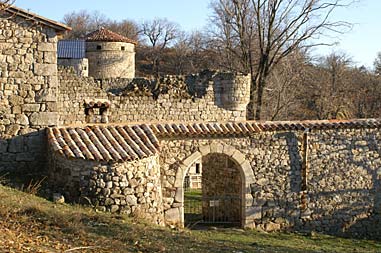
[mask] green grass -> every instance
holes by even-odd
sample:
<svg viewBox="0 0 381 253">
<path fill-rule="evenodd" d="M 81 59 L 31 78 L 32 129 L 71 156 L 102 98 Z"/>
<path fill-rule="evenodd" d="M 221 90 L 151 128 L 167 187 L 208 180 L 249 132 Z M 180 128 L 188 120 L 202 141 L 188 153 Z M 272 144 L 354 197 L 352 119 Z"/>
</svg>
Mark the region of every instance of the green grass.
<svg viewBox="0 0 381 253">
<path fill-rule="evenodd" d="M 381 252 L 381 243 L 375 241 L 347 239 L 317 234 L 312 236 L 306 236 L 289 233 L 266 233 L 253 230 L 229 229 L 207 230 L 202 231 L 176 230 L 155 226 L 120 215 L 96 212 L 89 208 L 64 204 L 58 205 L 38 197 L 6 187 L 0 185 L 0 252 L 117 252 L 230 252 L 241 253 L 256 252 L 351 252 Z"/>
<path fill-rule="evenodd" d="M 202 190 L 200 189 L 190 189 L 184 192 L 184 207 L 186 208 L 190 207 L 194 207 L 201 210 L 202 206 Z M 184 211 L 187 212 L 187 210 Z"/>
<path fill-rule="evenodd" d="M 188 190 L 184 192 L 184 212 L 185 224 L 188 228 L 192 226 L 203 219 L 202 210 L 202 190 L 200 189 L 188 189 Z"/>
</svg>

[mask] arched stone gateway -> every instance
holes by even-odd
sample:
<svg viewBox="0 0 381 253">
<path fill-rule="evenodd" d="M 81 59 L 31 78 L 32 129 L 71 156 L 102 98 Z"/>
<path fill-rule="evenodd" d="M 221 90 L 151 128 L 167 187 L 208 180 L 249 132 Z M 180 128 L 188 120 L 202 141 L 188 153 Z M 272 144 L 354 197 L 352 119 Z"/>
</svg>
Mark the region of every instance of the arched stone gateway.
<svg viewBox="0 0 381 253">
<path fill-rule="evenodd" d="M 176 196 L 181 196 L 180 204 L 181 204 L 178 220 L 181 226 L 184 226 L 184 179 L 188 170 L 193 164 L 197 160 L 216 154 L 223 155 L 220 157 L 226 157 L 235 164 L 235 168 L 239 170 L 241 186 L 240 184 L 239 194 L 241 194 L 239 202 L 241 206 L 238 210 L 240 210 L 240 222 L 242 227 L 251 227 L 255 222 L 250 218 L 252 202 L 253 200 L 251 193 L 250 186 L 254 181 L 254 174 L 249 162 L 247 161 L 242 153 L 233 147 L 225 144 L 218 143 L 218 144 L 205 145 L 200 147 L 197 151 L 182 161 L 178 168 L 175 179 Z"/>
</svg>

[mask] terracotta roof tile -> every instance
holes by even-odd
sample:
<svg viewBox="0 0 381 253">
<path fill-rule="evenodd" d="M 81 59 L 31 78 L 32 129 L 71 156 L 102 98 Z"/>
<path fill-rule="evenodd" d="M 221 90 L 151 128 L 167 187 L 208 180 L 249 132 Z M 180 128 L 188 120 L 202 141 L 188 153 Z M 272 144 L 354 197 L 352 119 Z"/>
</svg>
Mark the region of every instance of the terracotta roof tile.
<svg viewBox="0 0 381 253">
<path fill-rule="evenodd" d="M 92 126 L 72 128 L 47 128 L 47 134 L 49 143 L 54 151 L 68 158 L 74 158 L 101 161 L 116 161 L 116 162 L 140 159 L 156 154 L 159 149 L 159 143 L 151 128 L 146 125 L 124 126 Z"/>
<path fill-rule="evenodd" d="M 122 42 L 131 43 L 136 45 L 138 43 L 137 42 L 133 40 L 123 36 L 117 33 L 111 31 L 105 28 L 102 27 L 97 30 L 86 35 L 86 41 L 89 42 Z"/>
<path fill-rule="evenodd" d="M 359 128 L 381 128 L 381 119 L 365 119 L 363 120 L 336 120 L 302 121 L 258 122 L 251 121 L 243 122 L 235 122 L 219 123 L 215 122 L 195 123 L 180 123 L 121 125 L 100 125 L 72 128 L 73 127 L 53 128 L 48 128 L 47 133 L 47 137 L 50 145 L 55 152 L 68 158 L 76 158 L 89 160 L 106 161 L 127 161 L 145 158 L 156 154 L 160 149 L 158 137 L 167 137 L 171 138 L 176 136 L 183 137 L 235 136 L 245 136 L 266 131 L 279 131 L 332 129 Z"/>
<path fill-rule="evenodd" d="M 158 136 L 165 136 L 169 137 L 177 135 L 192 136 L 221 135 L 245 135 L 268 131 L 280 131 L 303 130 L 309 129 L 313 130 L 324 129 L 362 128 L 376 128 L 381 127 L 381 120 L 377 119 L 364 119 L 362 120 L 326 120 L 304 121 L 289 121 L 267 122 L 258 122 L 250 121 L 244 122 L 210 123 L 166 124 L 157 124 L 150 126 L 153 132 Z"/>
</svg>

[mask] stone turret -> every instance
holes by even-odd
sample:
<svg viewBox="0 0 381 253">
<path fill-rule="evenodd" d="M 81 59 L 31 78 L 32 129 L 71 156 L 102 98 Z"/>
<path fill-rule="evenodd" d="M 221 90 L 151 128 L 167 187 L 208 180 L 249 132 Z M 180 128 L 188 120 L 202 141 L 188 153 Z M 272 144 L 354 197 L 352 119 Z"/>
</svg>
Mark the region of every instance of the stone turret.
<svg viewBox="0 0 381 253">
<path fill-rule="evenodd" d="M 135 78 L 135 48 L 136 42 L 123 36 L 113 32 L 104 28 L 100 28 L 86 36 L 86 58 L 88 58 L 89 66 L 89 75 L 96 79 L 119 78 Z"/>
<path fill-rule="evenodd" d="M 251 78 L 250 74 L 246 75 L 242 74 L 226 72 L 220 72 L 215 75 L 214 80 L 214 87 L 216 104 L 226 109 L 233 111 L 245 111 L 248 104 L 250 100 L 250 82 Z"/>
</svg>

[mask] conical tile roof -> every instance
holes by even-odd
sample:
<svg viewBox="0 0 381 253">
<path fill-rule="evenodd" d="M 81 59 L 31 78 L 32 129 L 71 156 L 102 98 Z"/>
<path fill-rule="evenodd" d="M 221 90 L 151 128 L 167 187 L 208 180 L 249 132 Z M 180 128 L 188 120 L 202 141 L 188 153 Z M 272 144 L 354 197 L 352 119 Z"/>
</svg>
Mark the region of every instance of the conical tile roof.
<svg viewBox="0 0 381 253">
<path fill-rule="evenodd" d="M 88 34 L 85 39 L 88 42 L 124 42 L 128 43 L 137 44 L 137 42 L 133 40 L 123 36 L 117 33 L 111 31 L 103 27 L 102 27 L 97 30 Z"/>
</svg>

